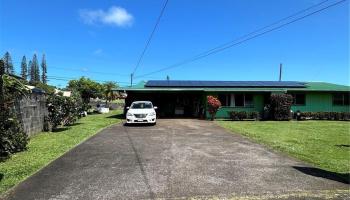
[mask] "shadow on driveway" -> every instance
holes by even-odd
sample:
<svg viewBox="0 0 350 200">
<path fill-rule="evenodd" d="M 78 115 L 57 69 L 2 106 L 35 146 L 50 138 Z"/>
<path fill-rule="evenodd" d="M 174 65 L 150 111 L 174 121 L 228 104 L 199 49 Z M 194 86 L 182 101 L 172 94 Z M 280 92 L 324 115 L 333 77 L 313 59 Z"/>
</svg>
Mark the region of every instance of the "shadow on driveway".
<svg viewBox="0 0 350 200">
<path fill-rule="evenodd" d="M 317 168 L 309 167 L 305 167 L 293 166 L 293 168 L 305 174 L 317 177 L 319 177 L 335 181 L 347 184 L 350 184 L 350 174 L 348 173 L 340 173 L 332 172 Z"/>
</svg>

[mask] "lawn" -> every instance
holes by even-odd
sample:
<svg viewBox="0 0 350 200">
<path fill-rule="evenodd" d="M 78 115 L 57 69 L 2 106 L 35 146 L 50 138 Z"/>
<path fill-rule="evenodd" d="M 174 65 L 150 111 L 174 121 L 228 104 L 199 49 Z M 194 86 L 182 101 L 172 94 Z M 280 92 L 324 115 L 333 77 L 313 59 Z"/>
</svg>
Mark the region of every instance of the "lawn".
<svg viewBox="0 0 350 200">
<path fill-rule="evenodd" d="M 217 121 L 218 124 L 225 128 L 248 137 L 259 143 L 261 143 L 280 151 L 284 152 L 299 159 L 307 162 L 321 169 L 342 174 L 349 174 L 350 170 L 350 122 L 338 121 L 284 121 L 280 122 L 274 121 Z"/>
<path fill-rule="evenodd" d="M 12 157 L 0 163 L 0 194 L 1 194 L 36 172 L 74 147 L 95 134 L 105 127 L 122 121 L 118 117 L 121 111 L 115 110 L 107 114 L 93 114 L 81 119 L 74 125 L 56 132 L 49 133 L 45 132 L 36 135 L 31 138 L 28 146 L 28 150 L 12 155 Z"/>
</svg>

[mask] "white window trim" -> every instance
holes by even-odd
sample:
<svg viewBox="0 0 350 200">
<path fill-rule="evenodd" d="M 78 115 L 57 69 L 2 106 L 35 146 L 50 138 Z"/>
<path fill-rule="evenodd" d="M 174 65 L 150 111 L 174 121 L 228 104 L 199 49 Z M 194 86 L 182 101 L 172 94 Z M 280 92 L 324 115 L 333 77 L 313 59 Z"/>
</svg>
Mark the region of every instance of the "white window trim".
<svg viewBox="0 0 350 200">
<path fill-rule="evenodd" d="M 247 94 L 243 93 L 243 104 L 245 105 L 241 106 L 236 106 L 235 103 L 235 94 L 230 94 L 231 99 L 230 97 L 229 107 L 245 108 L 248 107 L 254 107 L 254 94 L 253 97 L 253 101 L 251 105 L 247 105 L 246 102 L 246 95 Z M 228 100 L 228 94 L 226 97 L 226 103 Z"/>
</svg>

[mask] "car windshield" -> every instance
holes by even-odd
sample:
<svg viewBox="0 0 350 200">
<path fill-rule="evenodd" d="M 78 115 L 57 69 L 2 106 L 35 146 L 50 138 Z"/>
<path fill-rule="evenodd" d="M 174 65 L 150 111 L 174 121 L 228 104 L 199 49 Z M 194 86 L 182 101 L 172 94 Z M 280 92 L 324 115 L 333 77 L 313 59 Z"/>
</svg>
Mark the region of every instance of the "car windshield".
<svg viewBox="0 0 350 200">
<path fill-rule="evenodd" d="M 132 109 L 149 109 L 153 107 L 152 104 L 153 103 L 147 102 L 140 102 L 138 103 L 133 103 L 131 106 Z"/>
</svg>

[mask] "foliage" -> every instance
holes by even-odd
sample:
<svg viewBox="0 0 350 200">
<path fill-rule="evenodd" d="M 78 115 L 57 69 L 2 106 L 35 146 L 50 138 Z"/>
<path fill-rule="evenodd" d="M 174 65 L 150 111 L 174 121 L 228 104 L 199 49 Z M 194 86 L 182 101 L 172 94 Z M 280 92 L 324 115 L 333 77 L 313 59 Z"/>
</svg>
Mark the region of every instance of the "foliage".
<svg viewBox="0 0 350 200">
<path fill-rule="evenodd" d="M 38 82 L 34 84 L 34 86 L 43 90 L 47 93 L 45 94 L 51 95 L 55 93 L 55 87 L 50 85 L 44 84 L 46 83 Z"/>
<path fill-rule="evenodd" d="M 90 115 L 79 120 L 79 124 L 72 126 L 67 129 L 62 131 L 58 134 L 44 133 L 40 133 L 32 137 L 28 145 L 28 150 L 23 152 L 18 153 L 14 156 L 3 162 L 0 162 L 0 172 L 4 175 L 0 183 L 0 193 L 3 193 L 19 183 L 56 159 L 77 145 L 94 135 L 103 128 L 112 124 L 120 122 L 122 120 L 113 116 L 115 116 L 121 113 L 120 109 L 103 115 Z"/>
<path fill-rule="evenodd" d="M 34 54 L 33 57 L 31 64 L 29 67 L 30 67 L 30 83 L 33 84 L 40 82 L 40 73 L 38 61 L 37 56 L 38 55 Z"/>
<path fill-rule="evenodd" d="M 238 133 L 246 136 L 256 141 L 256 142 L 264 144 L 274 149 L 279 150 L 297 158 L 310 163 L 322 169 L 333 172 L 349 174 L 350 170 L 349 165 L 350 161 L 349 148 L 345 145 L 349 145 L 350 139 L 350 134 L 349 130 L 350 126 L 350 122 L 338 121 L 311 121 L 250 121 L 242 122 L 222 121 L 216 122 L 219 124 L 235 133 Z"/>
<path fill-rule="evenodd" d="M 67 97 L 60 95 L 53 94 L 48 97 L 47 101 L 48 113 L 48 120 L 52 128 L 52 130 L 56 130 L 58 126 L 63 125 L 70 125 L 74 123 L 80 116 L 80 114 L 82 111 L 82 102 L 79 96 L 77 97 Z"/>
<path fill-rule="evenodd" d="M 118 84 L 114 82 L 110 81 L 111 82 L 107 82 L 103 84 L 103 89 L 104 97 L 106 100 L 106 104 L 108 100 L 109 103 L 110 102 L 116 99 L 117 99 L 118 95 L 113 91 L 113 89 L 118 87 Z"/>
<path fill-rule="evenodd" d="M 47 67 L 45 54 L 43 54 L 41 66 L 42 70 L 42 83 L 46 84 L 47 82 Z"/>
<path fill-rule="evenodd" d="M 8 157 L 10 154 L 18 152 L 25 150 L 28 142 L 28 138 L 26 132 L 25 134 L 20 123 L 16 118 L 15 113 L 7 110 L 6 111 L 1 111 L 3 112 L 2 114 L 7 116 L 7 118 L 3 119 L 1 119 L 0 126 L 0 157 Z"/>
<path fill-rule="evenodd" d="M 13 103 L 15 99 L 20 97 L 22 96 L 26 96 L 29 92 L 28 88 L 19 80 L 15 78 L 10 75 L 4 74 L 3 76 L 2 74 L 2 79 L 4 86 L 4 97 L 8 100 L 4 102 L 6 103 L 9 102 Z"/>
<path fill-rule="evenodd" d="M 238 111 L 230 111 L 229 114 L 230 114 L 230 118 L 233 120 L 239 120 L 250 119 L 259 120 L 259 112 L 254 112 Z"/>
<path fill-rule="evenodd" d="M 269 104 L 270 111 L 269 109 L 270 116 L 272 119 L 280 121 L 285 120 L 290 120 L 291 118 L 291 106 L 293 102 L 293 99 L 291 95 L 289 94 L 271 94 L 270 101 L 270 106 Z"/>
<path fill-rule="evenodd" d="M 28 93 L 28 88 L 15 78 L 5 73 L 4 63 L 1 59 L 0 64 L 0 119 L 0 157 L 8 157 L 12 153 L 18 152 L 26 149 L 28 138 L 22 129 L 22 125 L 17 119 L 16 113 L 14 111 L 14 106 L 15 100 Z"/>
<path fill-rule="evenodd" d="M 221 102 L 218 99 L 218 98 L 211 96 L 207 96 L 208 109 L 208 113 L 209 112 L 211 116 L 211 120 L 213 121 L 216 113 L 221 106 Z"/>
<path fill-rule="evenodd" d="M 27 80 L 28 67 L 27 64 L 26 57 L 24 56 L 22 57 L 21 66 L 21 77 L 25 80 Z"/>
<path fill-rule="evenodd" d="M 350 112 L 299 112 L 300 114 L 301 119 L 306 120 L 304 119 L 323 120 L 342 120 L 346 121 L 350 120 Z M 295 117 L 294 115 L 295 119 L 298 111 L 294 113 Z"/>
<path fill-rule="evenodd" d="M 9 52 L 6 52 L 3 57 L 3 58 L 5 73 L 10 74 L 14 74 L 14 69 L 11 56 Z"/>
<path fill-rule="evenodd" d="M 99 97 L 100 99 L 103 95 L 103 86 L 100 84 L 88 78 L 82 77 L 78 80 L 73 80 L 69 81 L 68 85 L 68 89 L 71 90 L 77 91 L 79 92 L 84 104 L 85 109 L 86 109 L 89 102 L 90 102 L 90 98 L 94 98 Z"/>
</svg>

